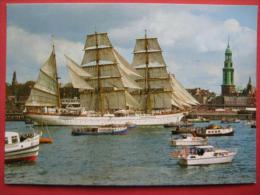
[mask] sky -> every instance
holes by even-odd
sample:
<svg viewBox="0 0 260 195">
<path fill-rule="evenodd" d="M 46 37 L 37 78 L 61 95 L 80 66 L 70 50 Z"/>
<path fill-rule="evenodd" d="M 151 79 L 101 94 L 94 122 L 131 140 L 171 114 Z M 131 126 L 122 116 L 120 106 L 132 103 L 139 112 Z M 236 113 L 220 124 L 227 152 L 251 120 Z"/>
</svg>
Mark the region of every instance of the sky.
<svg viewBox="0 0 260 195">
<path fill-rule="evenodd" d="M 173 73 L 186 89 L 198 87 L 220 93 L 222 81 L 222 69 L 224 65 L 224 55 L 228 40 L 230 37 L 230 46 L 233 53 L 234 75 L 235 85 L 240 88 L 245 88 L 250 75 L 255 86 L 256 75 L 256 50 L 257 28 L 257 6 L 186 5 L 162 4 L 9 4 L 7 10 L 7 82 L 11 83 L 13 71 L 16 71 L 18 82 L 25 82 L 29 80 L 36 80 L 40 67 L 47 59 L 50 54 L 53 41 L 55 45 L 59 77 L 62 83 L 70 82 L 66 66 L 65 54 L 80 64 L 83 57 L 83 47 L 87 35 L 96 32 L 107 32 L 114 47 L 131 63 L 133 56 L 133 50 L 136 38 L 142 38 L 146 29 L 149 37 L 157 37 L 163 51 L 163 55 L 169 72 Z"/>
</svg>

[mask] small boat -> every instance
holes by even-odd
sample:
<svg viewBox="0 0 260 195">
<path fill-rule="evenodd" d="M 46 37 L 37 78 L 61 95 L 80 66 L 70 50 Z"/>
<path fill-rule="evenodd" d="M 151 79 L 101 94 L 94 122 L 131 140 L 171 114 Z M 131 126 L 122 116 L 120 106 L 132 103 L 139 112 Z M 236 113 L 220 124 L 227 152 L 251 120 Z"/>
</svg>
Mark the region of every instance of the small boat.
<svg viewBox="0 0 260 195">
<path fill-rule="evenodd" d="M 39 150 L 39 143 L 40 135 L 36 133 L 30 133 L 18 135 L 20 134 L 16 132 L 9 132 L 8 130 L 5 134 L 5 162 L 10 163 L 8 162 L 25 161 L 35 161 L 37 158 Z"/>
<path fill-rule="evenodd" d="M 80 135 L 105 135 L 103 134 L 119 135 L 126 134 L 127 132 L 127 126 L 123 125 L 117 125 L 109 124 L 111 125 L 107 125 L 92 127 L 88 127 L 90 126 L 85 127 L 81 127 L 75 128 L 73 129 L 71 134 L 75 136 Z"/>
<path fill-rule="evenodd" d="M 205 123 L 210 122 L 210 120 L 202 117 L 197 117 L 199 118 L 187 119 L 188 122 L 197 123 Z"/>
<path fill-rule="evenodd" d="M 53 142 L 53 140 L 50 133 L 47 128 L 47 125 L 46 128 L 43 128 L 40 134 L 40 144 L 52 144 Z"/>
<path fill-rule="evenodd" d="M 40 143 L 43 144 L 49 144 L 53 143 L 53 142 L 52 138 L 48 137 L 40 137 Z"/>
<path fill-rule="evenodd" d="M 192 134 L 181 134 L 180 137 L 176 138 L 172 138 L 171 141 L 171 145 L 176 146 L 193 146 L 202 145 L 206 145 L 208 142 L 207 138 L 199 137 L 195 136 Z"/>
<path fill-rule="evenodd" d="M 204 128 L 197 128 L 196 131 L 195 130 L 197 136 L 205 137 L 208 136 L 229 136 L 234 135 L 234 129 L 230 126 L 224 127 L 217 125 L 212 124 Z"/>
<path fill-rule="evenodd" d="M 177 157 L 179 159 L 178 163 L 181 165 L 208 165 L 213 164 L 228 163 L 232 162 L 232 161 L 236 154 L 237 153 L 232 151 L 221 149 L 216 149 L 212 146 L 209 145 L 205 146 L 195 146 L 187 149 L 187 148 L 180 151 Z"/>
<path fill-rule="evenodd" d="M 164 125 L 165 128 L 174 127 L 174 128 L 179 127 L 191 127 L 195 125 L 191 122 L 182 122 L 176 123 L 172 122 Z"/>
</svg>

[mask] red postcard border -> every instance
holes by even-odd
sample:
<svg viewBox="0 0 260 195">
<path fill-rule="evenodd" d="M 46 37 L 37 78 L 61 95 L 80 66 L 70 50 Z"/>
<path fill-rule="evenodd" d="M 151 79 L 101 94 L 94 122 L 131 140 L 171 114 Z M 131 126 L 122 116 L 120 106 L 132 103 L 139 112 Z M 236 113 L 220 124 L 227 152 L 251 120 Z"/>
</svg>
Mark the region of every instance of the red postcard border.
<svg viewBox="0 0 260 195">
<path fill-rule="evenodd" d="M 218 195 L 221 193 L 228 194 L 256 194 L 260 192 L 259 175 L 259 170 L 258 165 L 256 171 L 256 184 L 219 185 L 197 186 L 189 186 L 147 187 L 101 187 L 67 186 L 20 185 L 4 185 L 4 140 L 5 118 L 5 93 L 6 71 L 6 22 L 7 16 L 6 9 L 6 5 L 10 3 L 165 3 L 188 4 L 199 4 L 232 5 L 255 5 L 260 6 L 258 0 L 131 0 L 133 1 L 125 0 L 47 0 L 0 0 L 0 76 L 0 88 L 1 92 L 0 99 L 0 155 L 0 194 L 11 195 L 22 194 L 31 195 L 35 194 L 39 195 L 54 194 L 61 194 L 65 195 L 76 194 L 92 194 L 94 195 L 104 193 L 109 194 L 113 194 L 146 195 L 156 195 L 160 193 L 167 194 L 176 194 L 186 195 L 190 194 L 195 195 L 201 195 L 205 194 Z M 257 109 L 259 106 L 259 83 L 260 79 L 258 75 L 259 59 L 259 28 L 260 24 L 259 19 L 260 14 L 258 13 L 257 47 L 257 80 L 256 84 L 257 90 Z M 260 148 L 259 143 L 260 135 L 256 130 L 256 138 L 257 142 L 256 149 L 257 153 L 256 155 L 257 165 L 260 163 L 259 158 Z M 259 126 L 259 112 L 257 112 L 257 126 Z"/>
</svg>

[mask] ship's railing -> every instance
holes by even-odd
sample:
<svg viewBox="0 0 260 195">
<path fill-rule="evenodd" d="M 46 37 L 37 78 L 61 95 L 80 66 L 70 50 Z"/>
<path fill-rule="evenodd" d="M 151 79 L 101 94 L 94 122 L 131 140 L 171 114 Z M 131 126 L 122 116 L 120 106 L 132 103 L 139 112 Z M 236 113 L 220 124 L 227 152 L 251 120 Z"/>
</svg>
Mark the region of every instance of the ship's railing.
<svg viewBox="0 0 260 195">
<path fill-rule="evenodd" d="M 72 99 L 64 98 L 66 99 L 61 99 L 61 103 L 65 105 L 71 104 L 78 105 L 80 104 L 80 100 L 78 99 Z"/>
</svg>

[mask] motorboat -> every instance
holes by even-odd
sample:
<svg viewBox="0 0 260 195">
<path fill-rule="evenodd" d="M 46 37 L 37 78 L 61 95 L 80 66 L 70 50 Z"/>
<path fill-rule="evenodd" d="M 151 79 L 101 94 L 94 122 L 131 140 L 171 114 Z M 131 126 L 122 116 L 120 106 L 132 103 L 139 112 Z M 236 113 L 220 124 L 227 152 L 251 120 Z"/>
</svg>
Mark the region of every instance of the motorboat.
<svg viewBox="0 0 260 195">
<path fill-rule="evenodd" d="M 171 141 L 171 145 L 176 146 L 193 146 L 202 145 L 206 145 L 208 142 L 207 138 L 199 137 L 195 136 L 191 134 L 182 134 L 178 137 L 172 137 Z"/>
<path fill-rule="evenodd" d="M 78 127 L 73 129 L 71 134 L 74 136 L 83 135 L 99 135 L 110 134 L 115 135 L 126 134 L 128 129 L 126 125 L 118 125 L 108 124 L 110 125 L 96 126 L 92 126 L 94 127 L 89 126 L 83 127 Z"/>
<path fill-rule="evenodd" d="M 210 136 L 229 136 L 234 135 L 234 128 L 233 130 L 232 126 L 223 127 L 218 125 L 217 125 L 212 124 L 208 126 L 203 128 L 197 128 L 196 131 L 195 130 L 197 136 L 203 136 L 201 137 Z"/>
<path fill-rule="evenodd" d="M 39 143 L 40 135 L 36 133 L 32 133 L 20 134 L 16 132 L 11 132 L 7 131 L 6 133 L 5 131 L 5 162 L 26 161 L 35 161 L 37 158 L 39 151 Z"/>
<path fill-rule="evenodd" d="M 195 146 L 188 149 L 183 149 L 178 156 L 178 163 L 181 165 L 208 165 L 213 164 L 228 163 L 232 162 L 232 161 L 236 154 L 236 152 L 231 151 L 223 149 L 216 149 L 212 146 L 209 145 L 205 146 Z"/>
</svg>

